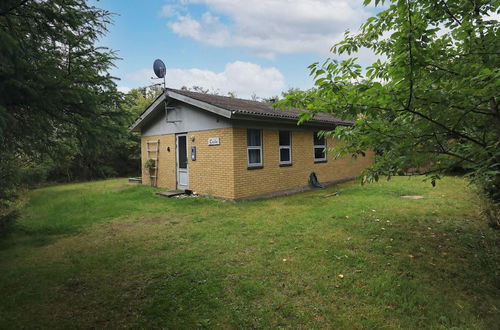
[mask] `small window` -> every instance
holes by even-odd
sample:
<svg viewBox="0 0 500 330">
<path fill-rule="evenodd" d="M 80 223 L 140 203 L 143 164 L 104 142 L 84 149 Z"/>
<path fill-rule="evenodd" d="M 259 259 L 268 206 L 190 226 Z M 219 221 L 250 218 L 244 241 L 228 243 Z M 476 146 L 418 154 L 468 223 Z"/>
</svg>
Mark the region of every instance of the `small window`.
<svg viewBox="0 0 500 330">
<path fill-rule="evenodd" d="M 262 135 L 261 130 L 253 129 L 247 129 L 247 149 L 248 167 L 262 167 Z"/>
<path fill-rule="evenodd" d="M 326 141 L 324 136 L 319 136 L 319 132 L 314 132 L 314 161 L 317 162 L 322 162 L 326 161 Z"/>
<path fill-rule="evenodd" d="M 289 131 L 279 131 L 279 164 L 282 165 L 288 165 L 292 164 L 291 153 L 291 132 Z"/>
</svg>

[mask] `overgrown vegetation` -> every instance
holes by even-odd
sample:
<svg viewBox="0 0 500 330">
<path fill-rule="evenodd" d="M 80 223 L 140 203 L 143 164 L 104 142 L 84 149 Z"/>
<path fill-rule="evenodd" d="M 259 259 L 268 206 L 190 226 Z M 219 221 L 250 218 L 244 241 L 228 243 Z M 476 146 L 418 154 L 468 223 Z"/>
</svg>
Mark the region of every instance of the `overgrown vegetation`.
<svg viewBox="0 0 500 330">
<path fill-rule="evenodd" d="M 434 188 L 418 179 L 400 177 L 362 187 L 356 183 L 284 197 L 252 202 L 231 203 L 205 198 L 168 199 L 154 195 L 151 187 L 130 185 L 123 179 L 48 187 L 31 191 L 23 216 L 0 242 L 0 328 L 180 328 L 314 328 L 495 329 L 498 324 L 500 304 L 499 288 L 500 268 L 499 232 L 486 227 L 479 213 L 477 194 L 461 178 L 444 178 L 442 183 Z M 403 199 L 400 195 L 423 195 L 423 200 Z M 322 197 L 336 190 L 340 196 Z"/>
<path fill-rule="evenodd" d="M 84 0 L 25 1 L 8 0 L 0 2 L 0 211 L 0 228 L 4 218 L 11 219 L 16 212 L 14 205 L 21 189 L 25 187 L 32 187 L 46 182 L 77 181 L 116 176 L 137 175 L 140 171 L 139 137 L 127 130 L 130 124 L 158 94 L 158 89 L 144 88 L 133 90 L 126 95 L 117 91 L 115 79 L 108 72 L 118 58 L 113 51 L 96 45 L 99 39 L 107 32 L 106 28 L 112 21 L 112 14 Z"/>
<path fill-rule="evenodd" d="M 1 211 L 16 198 L 16 189 L 25 181 L 42 181 L 50 176 L 72 180 L 107 176 L 112 172 L 107 155 L 128 136 L 124 128 L 128 115 L 123 111 L 124 97 L 117 91 L 113 78 L 107 72 L 117 58 L 112 51 L 95 45 L 98 39 L 106 30 L 106 25 L 110 23 L 110 13 L 90 5 L 84 0 L 27 1 L 8 0 L 0 2 L 0 104 L 0 168 L 2 172 L 0 186 Z"/>
<path fill-rule="evenodd" d="M 346 33 L 344 40 L 332 46 L 333 59 L 310 65 L 311 73 L 316 87 L 308 91 L 292 91 L 280 105 L 291 105 L 311 110 L 303 113 L 302 120 L 306 120 L 318 112 L 331 112 L 340 117 L 357 121 L 352 128 L 340 127 L 329 133 L 342 141 L 337 151 L 342 154 L 361 154 L 369 148 L 378 152 L 376 163 L 365 172 L 365 181 L 377 180 L 381 175 L 399 175 L 415 168 L 424 168 L 434 184 L 441 174 L 451 170 L 462 169 L 472 181 L 480 185 L 484 191 L 496 204 L 500 205 L 500 111 L 499 107 L 500 75 L 500 46 L 498 13 L 500 3 L 496 0 L 443 0 L 403 0 L 381 1 L 364 0 L 365 4 L 386 4 L 387 8 L 365 22 L 358 34 Z M 381 58 L 364 69 L 355 58 L 337 59 L 348 57 L 363 49 L 369 49 Z"/>
<path fill-rule="evenodd" d="M 14 204 L 21 187 L 32 187 L 41 183 L 57 181 L 77 181 L 116 176 L 137 175 L 140 171 L 139 136 L 128 132 L 128 127 L 158 93 L 158 89 L 143 89 L 133 90 L 127 95 L 117 91 L 115 80 L 108 72 L 118 58 L 112 50 L 95 45 L 106 32 L 107 27 L 112 21 L 112 13 L 93 6 L 90 1 L 80 0 L 29 1 L 7 0 L 0 3 L 0 102 L 0 221 L 15 214 Z"/>
</svg>

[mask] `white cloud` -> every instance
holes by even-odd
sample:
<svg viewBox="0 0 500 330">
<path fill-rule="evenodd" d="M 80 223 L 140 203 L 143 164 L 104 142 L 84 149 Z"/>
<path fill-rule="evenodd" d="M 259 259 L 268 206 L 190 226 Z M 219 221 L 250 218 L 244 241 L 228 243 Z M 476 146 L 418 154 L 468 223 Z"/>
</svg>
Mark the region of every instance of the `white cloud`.
<svg viewBox="0 0 500 330">
<path fill-rule="evenodd" d="M 484 19 L 487 20 L 493 20 L 499 22 L 500 22 L 500 12 L 495 12 L 491 11 L 486 15 L 485 14 Z"/>
<path fill-rule="evenodd" d="M 198 41 L 201 37 L 201 24 L 197 21 L 188 16 L 180 16 L 178 21 L 170 24 L 170 28 L 171 28 L 173 32 L 181 36 L 185 36 L 190 37 Z"/>
<path fill-rule="evenodd" d="M 131 88 L 130 88 L 126 86 L 118 86 L 117 89 L 119 92 L 126 93 L 130 92 Z"/>
<path fill-rule="evenodd" d="M 170 27 L 173 32 L 181 36 L 186 36 L 198 41 L 203 41 L 203 42 L 213 46 L 224 47 L 230 38 L 230 34 L 227 28 L 219 22 L 219 18 L 214 16 L 206 11 L 202 16 L 200 21 L 195 20 L 188 15 L 184 16 L 178 16 L 178 20 L 170 24 Z"/>
<path fill-rule="evenodd" d="M 168 5 L 164 5 L 161 10 L 160 15 L 160 16 L 165 17 L 170 17 L 174 16 L 178 14 L 176 6 L 170 4 Z"/>
<path fill-rule="evenodd" d="M 285 78 L 279 70 L 273 67 L 265 68 L 253 63 L 238 61 L 226 64 L 224 71 L 218 73 L 212 71 L 193 68 L 193 69 L 174 69 L 167 68 L 166 79 L 167 87 L 176 88 L 198 86 L 203 87 L 212 91 L 217 91 L 221 94 L 226 94 L 229 92 L 235 92 L 238 97 L 248 98 L 254 93 L 260 97 L 267 97 L 280 94 L 286 87 Z M 148 85 L 152 83 L 151 77 L 155 76 L 151 69 L 143 69 L 126 75 L 125 79 L 143 85 Z"/>
<path fill-rule="evenodd" d="M 356 31 L 364 20 L 371 15 L 366 8 L 362 6 L 362 1 L 342 0 L 263 0 L 259 1 L 237 0 L 183 0 L 179 3 L 186 5 L 185 10 L 189 9 L 189 4 L 198 3 L 204 3 L 209 9 L 201 17 L 195 18 L 188 14 L 176 14 L 167 24 L 171 31 L 181 36 L 188 37 L 200 42 L 217 47 L 226 47 L 235 46 L 247 48 L 256 54 L 268 58 L 273 58 L 278 54 L 288 54 L 308 52 L 327 54 L 333 43 L 341 40 L 346 29 Z"/>
</svg>

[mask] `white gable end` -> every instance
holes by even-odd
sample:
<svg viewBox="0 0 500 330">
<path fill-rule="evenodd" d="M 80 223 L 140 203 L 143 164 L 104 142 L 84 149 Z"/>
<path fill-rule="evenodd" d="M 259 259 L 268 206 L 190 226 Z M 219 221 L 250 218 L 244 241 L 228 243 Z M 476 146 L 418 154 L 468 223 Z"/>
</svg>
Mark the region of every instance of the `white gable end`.
<svg viewBox="0 0 500 330">
<path fill-rule="evenodd" d="M 169 108 L 168 113 L 168 120 L 164 109 L 160 110 L 156 116 L 150 120 L 148 124 L 141 129 L 142 136 L 150 136 L 188 132 L 231 127 L 229 119 L 195 107 L 184 103 L 177 103 L 173 108 Z"/>
</svg>

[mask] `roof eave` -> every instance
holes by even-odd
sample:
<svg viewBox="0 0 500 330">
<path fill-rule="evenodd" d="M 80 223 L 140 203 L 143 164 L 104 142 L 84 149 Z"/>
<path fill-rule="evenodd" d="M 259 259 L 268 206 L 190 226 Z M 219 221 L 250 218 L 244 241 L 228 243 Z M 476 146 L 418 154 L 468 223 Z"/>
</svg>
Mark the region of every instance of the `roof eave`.
<svg viewBox="0 0 500 330">
<path fill-rule="evenodd" d="M 167 97 L 173 99 L 186 103 L 205 110 L 215 114 L 229 119 L 244 120 L 273 121 L 277 121 L 297 124 L 298 119 L 294 118 L 276 115 L 277 116 L 254 113 L 243 113 L 222 108 L 203 101 L 201 101 L 191 97 L 183 95 L 167 89 L 150 104 L 146 109 L 135 121 L 129 128 L 130 131 L 135 132 L 140 132 L 142 128 L 162 102 L 166 101 Z M 325 127 L 329 126 L 333 128 L 336 126 L 351 126 L 354 124 L 343 121 L 332 121 L 320 120 L 314 118 L 301 124 L 304 126 Z"/>
<path fill-rule="evenodd" d="M 166 97 L 165 92 L 164 92 L 153 101 L 146 109 L 135 121 L 129 128 L 129 131 L 134 132 L 140 132 L 141 129 L 145 122 L 149 119 L 156 108 L 164 101 Z"/>
<path fill-rule="evenodd" d="M 297 124 L 299 119 L 294 118 L 290 118 L 278 116 L 274 116 L 254 114 L 244 114 L 235 112 L 231 118 L 237 120 L 248 120 L 267 121 L 265 122 L 274 121 L 279 121 L 282 123 L 290 123 Z M 333 128 L 337 126 L 351 126 L 354 124 L 345 122 L 338 121 L 328 121 L 313 119 L 299 124 L 302 126 L 312 126 L 316 127 L 323 126 L 321 127 L 330 126 Z"/>
<path fill-rule="evenodd" d="M 183 95 L 170 90 L 167 90 L 165 93 L 170 97 L 177 100 L 197 107 L 208 111 L 226 118 L 232 118 L 233 112 L 229 110 L 195 99 L 188 96 Z"/>
<path fill-rule="evenodd" d="M 175 92 L 170 90 L 166 90 L 143 112 L 129 128 L 130 131 L 135 132 L 140 132 L 141 128 L 147 121 L 151 116 L 155 110 L 161 103 L 167 99 L 167 97 L 189 104 L 213 113 L 222 116 L 226 118 L 231 118 L 233 112 L 210 104 Z"/>
</svg>

